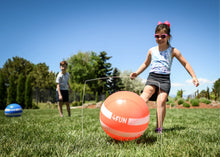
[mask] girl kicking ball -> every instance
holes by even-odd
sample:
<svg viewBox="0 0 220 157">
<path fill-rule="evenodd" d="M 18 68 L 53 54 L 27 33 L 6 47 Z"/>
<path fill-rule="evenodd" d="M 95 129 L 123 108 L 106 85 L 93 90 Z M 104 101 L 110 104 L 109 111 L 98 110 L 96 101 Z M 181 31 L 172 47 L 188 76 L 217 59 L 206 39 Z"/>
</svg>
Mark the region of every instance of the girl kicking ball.
<svg viewBox="0 0 220 157">
<path fill-rule="evenodd" d="M 155 30 L 155 35 L 156 42 L 158 45 L 149 49 L 146 59 L 143 64 L 139 67 L 137 71 L 130 74 L 130 78 L 133 79 L 143 72 L 147 67 L 151 64 L 150 72 L 145 86 L 143 92 L 141 96 L 146 102 L 149 100 L 153 101 L 157 101 L 157 127 L 155 131 L 155 132 L 160 133 L 162 133 L 162 127 L 166 112 L 166 103 L 170 90 L 171 87 L 170 82 L 170 72 L 173 58 L 176 57 L 191 76 L 193 80 L 194 85 L 197 87 L 199 84 L 199 82 L 192 68 L 185 58 L 182 55 L 179 50 L 171 46 L 169 41 L 171 37 L 170 30 L 170 23 L 167 21 L 163 23 L 162 22 L 158 22 L 158 24 Z M 159 91 L 159 86 L 158 81 L 160 84 L 160 89 Z"/>
</svg>

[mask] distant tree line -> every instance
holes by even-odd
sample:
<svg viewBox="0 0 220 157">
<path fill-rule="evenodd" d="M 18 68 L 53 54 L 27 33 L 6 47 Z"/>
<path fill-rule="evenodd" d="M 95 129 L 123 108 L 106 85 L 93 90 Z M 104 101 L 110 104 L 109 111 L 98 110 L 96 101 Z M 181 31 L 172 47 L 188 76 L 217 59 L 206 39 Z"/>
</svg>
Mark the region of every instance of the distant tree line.
<svg viewBox="0 0 220 157">
<path fill-rule="evenodd" d="M 209 100 L 213 100 L 217 101 L 220 100 L 220 77 L 219 79 L 215 81 L 211 92 L 209 87 L 208 86 L 206 90 L 204 90 L 198 91 L 200 90 L 195 91 L 195 93 L 191 95 L 188 95 L 188 99 L 193 98 L 199 99 L 201 98 L 205 98 Z M 183 96 L 183 92 L 185 92 L 181 89 L 182 90 L 178 90 L 177 93 L 176 98 L 182 98 Z"/>
<path fill-rule="evenodd" d="M 4 109 L 7 105 L 12 103 L 16 103 L 20 104 L 24 108 L 32 108 L 40 102 L 48 102 L 46 101 L 55 102 L 56 100 L 56 85 L 55 80 L 58 73 L 53 72 L 49 71 L 49 67 L 44 63 L 34 64 L 27 60 L 18 56 L 8 59 L 0 70 L 0 109 Z M 85 81 L 90 79 L 108 77 L 110 79 L 106 79 L 89 82 L 86 85 L 86 92 L 92 100 L 93 98 L 91 95 L 106 95 L 106 91 L 110 94 L 117 91 L 122 90 L 126 90 L 124 86 L 121 78 L 117 78 L 111 79 L 110 77 L 114 76 L 118 76 L 121 74 L 117 68 L 113 68 L 109 60 L 112 58 L 106 55 L 108 54 L 104 51 L 98 54 L 94 52 L 80 52 L 74 55 L 67 59 L 68 63 L 68 71 L 70 74 L 70 78 L 69 82 L 74 93 L 70 95 L 73 101 L 81 101 L 82 97 L 82 92 Z M 57 66 L 59 70 L 59 62 Z"/>
<path fill-rule="evenodd" d="M 143 89 L 145 83 L 140 79 L 136 79 L 136 81 L 131 81 L 129 77 L 130 71 L 126 71 L 122 72 L 118 69 L 113 67 L 109 60 L 113 57 L 108 56 L 107 52 L 103 51 L 98 54 L 92 51 L 90 52 L 79 52 L 68 58 L 67 57 L 68 67 L 67 71 L 70 73 L 70 78 L 69 82 L 72 90 L 73 91 L 70 95 L 72 101 L 82 101 L 82 95 L 85 82 L 86 82 L 86 91 L 85 95 L 86 99 L 91 100 L 89 99 L 98 101 L 115 92 L 123 90 L 131 91 L 135 92 L 139 94 Z M 12 103 L 16 103 L 20 104 L 24 108 L 32 108 L 40 102 L 48 102 L 46 101 L 55 102 L 56 100 L 56 85 L 55 80 L 58 73 L 53 72 L 49 71 L 49 67 L 44 63 L 34 64 L 27 60 L 18 56 L 8 59 L 0 70 L 0 109 L 4 109 L 7 105 Z M 214 84 L 212 91 L 213 92 L 209 92 L 209 88 L 208 90 L 199 92 L 199 96 L 204 96 L 204 95 L 208 98 L 212 98 L 217 99 L 220 95 L 220 78 Z M 182 96 L 183 91 L 178 91 L 177 95 Z M 95 79 L 96 80 L 91 81 L 87 81 L 91 79 Z M 107 78 L 105 79 L 96 79 L 97 78 Z M 57 66 L 59 70 L 59 62 Z M 101 98 L 97 98 L 97 96 L 101 96 Z"/>
<path fill-rule="evenodd" d="M 40 101 L 41 101 L 42 98 L 40 93 L 46 90 L 55 90 L 56 85 L 54 80 L 56 76 L 54 72 L 49 72 L 49 67 L 44 63 L 34 64 L 21 57 L 13 57 L 12 59 L 8 59 L 0 70 L 0 109 L 4 109 L 7 105 L 13 103 L 17 103 L 23 107 L 21 108 L 33 108 L 33 94 L 38 93 L 35 98 Z M 49 100 L 53 98 L 51 98 L 44 98 L 44 100 Z"/>
</svg>

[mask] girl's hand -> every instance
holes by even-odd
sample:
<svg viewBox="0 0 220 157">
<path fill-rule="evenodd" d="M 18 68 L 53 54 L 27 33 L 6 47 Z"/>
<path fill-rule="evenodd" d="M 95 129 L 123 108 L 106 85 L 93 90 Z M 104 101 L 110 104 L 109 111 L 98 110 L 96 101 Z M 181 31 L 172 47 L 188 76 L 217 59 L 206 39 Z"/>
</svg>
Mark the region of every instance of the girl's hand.
<svg viewBox="0 0 220 157">
<path fill-rule="evenodd" d="M 197 88 L 199 86 L 199 82 L 197 78 L 194 77 L 193 79 L 193 83 Z"/>
<path fill-rule="evenodd" d="M 137 73 L 131 73 L 130 76 L 131 80 L 135 79 L 137 77 Z"/>
</svg>

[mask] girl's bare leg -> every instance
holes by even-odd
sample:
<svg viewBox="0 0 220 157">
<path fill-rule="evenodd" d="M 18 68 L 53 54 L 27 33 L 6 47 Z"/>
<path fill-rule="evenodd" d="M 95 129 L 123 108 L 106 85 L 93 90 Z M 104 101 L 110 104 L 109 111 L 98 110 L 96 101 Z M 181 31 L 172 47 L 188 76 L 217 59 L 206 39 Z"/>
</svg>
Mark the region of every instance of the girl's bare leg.
<svg viewBox="0 0 220 157">
<path fill-rule="evenodd" d="M 156 89 L 156 87 L 151 85 L 146 85 L 148 86 L 145 86 L 144 90 L 140 96 L 144 99 L 145 103 L 146 101 L 147 103 L 150 98 L 154 93 Z"/>
<path fill-rule="evenodd" d="M 168 95 L 167 93 L 162 90 L 161 89 L 161 93 L 158 93 L 157 102 L 157 128 L 162 128 L 164 119 L 166 114 L 166 102 Z"/>
</svg>

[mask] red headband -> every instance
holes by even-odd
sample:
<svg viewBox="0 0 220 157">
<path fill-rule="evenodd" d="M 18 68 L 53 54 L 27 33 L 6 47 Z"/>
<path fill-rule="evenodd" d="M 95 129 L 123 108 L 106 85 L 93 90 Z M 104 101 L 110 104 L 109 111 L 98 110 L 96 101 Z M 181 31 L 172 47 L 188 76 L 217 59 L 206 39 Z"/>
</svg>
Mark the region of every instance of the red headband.
<svg viewBox="0 0 220 157">
<path fill-rule="evenodd" d="M 167 21 L 166 21 L 163 23 L 159 21 L 157 25 L 164 24 L 168 25 L 170 28 L 170 23 Z"/>
</svg>

